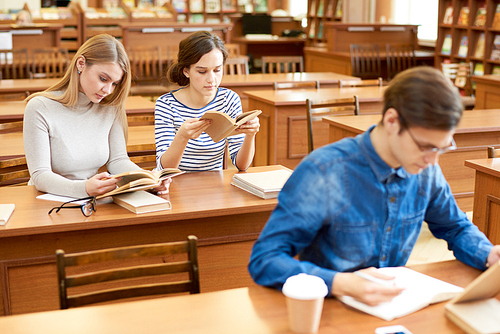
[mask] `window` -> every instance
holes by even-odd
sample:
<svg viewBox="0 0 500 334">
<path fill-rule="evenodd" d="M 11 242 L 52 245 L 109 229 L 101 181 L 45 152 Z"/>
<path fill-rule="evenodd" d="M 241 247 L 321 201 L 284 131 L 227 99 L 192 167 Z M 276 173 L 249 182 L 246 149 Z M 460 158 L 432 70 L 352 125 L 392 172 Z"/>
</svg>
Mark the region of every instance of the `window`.
<svg viewBox="0 0 500 334">
<path fill-rule="evenodd" d="M 409 0 L 405 1 L 400 0 L 392 2 L 394 3 L 393 11 L 394 23 L 403 24 L 416 24 L 420 25 L 418 29 L 418 38 L 421 40 L 431 40 L 435 41 L 437 38 L 438 11 L 439 3 L 435 0 Z"/>
</svg>

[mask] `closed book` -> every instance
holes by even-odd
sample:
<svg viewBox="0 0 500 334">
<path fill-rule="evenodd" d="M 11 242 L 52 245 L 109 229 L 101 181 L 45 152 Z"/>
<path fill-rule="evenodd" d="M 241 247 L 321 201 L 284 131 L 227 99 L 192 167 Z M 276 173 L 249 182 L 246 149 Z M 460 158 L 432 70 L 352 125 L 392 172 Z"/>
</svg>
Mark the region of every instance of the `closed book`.
<svg viewBox="0 0 500 334">
<path fill-rule="evenodd" d="M 265 199 L 276 198 L 284 185 L 292 173 L 292 171 L 288 169 L 281 169 L 272 171 L 249 173 L 239 173 L 234 175 L 231 184 L 237 187 L 247 191 L 257 196 Z"/>
<path fill-rule="evenodd" d="M 143 190 L 134 192 L 117 195 L 113 196 L 113 201 L 117 204 L 137 214 L 159 211 L 171 209 L 171 205 L 170 201 Z"/>
<path fill-rule="evenodd" d="M 486 23 L 486 7 L 479 7 L 477 11 L 476 20 L 475 18 L 474 26 L 480 27 L 484 27 Z"/>
<path fill-rule="evenodd" d="M 445 12 L 443 20 L 443 24 L 452 24 L 453 22 L 453 6 L 448 6 Z"/>
<path fill-rule="evenodd" d="M 451 34 L 447 34 L 444 39 L 443 42 L 442 46 L 441 53 L 445 55 L 450 55 L 451 53 L 452 42 L 452 38 Z"/>
<path fill-rule="evenodd" d="M 484 57 L 485 49 L 485 35 L 484 33 L 480 33 L 476 45 L 475 54 L 474 52 L 474 57 L 478 58 L 482 58 Z"/>
<path fill-rule="evenodd" d="M 500 29 L 500 4 L 497 4 L 495 13 L 493 21 L 491 28 L 494 29 Z"/>
<path fill-rule="evenodd" d="M 491 54 L 490 59 L 493 60 L 500 60 L 500 34 L 498 35 L 496 35 L 493 42 Z"/>
<path fill-rule="evenodd" d="M 0 225 L 4 225 L 7 223 L 15 208 L 15 204 L 0 204 Z"/>
<path fill-rule="evenodd" d="M 493 333 L 500 333 L 500 302 L 496 297 L 500 292 L 500 262 L 497 262 L 479 276 L 464 289 L 464 291 L 450 301 L 445 307 L 445 313 L 448 318 L 468 333 L 480 334 Z"/>
<path fill-rule="evenodd" d="M 461 8 L 458 19 L 457 24 L 460 25 L 468 25 L 469 13 L 469 8 L 465 6 Z"/>
<path fill-rule="evenodd" d="M 458 56 L 461 57 L 467 57 L 468 51 L 468 37 L 466 36 L 462 36 L 460 44 L 458 51 Z"/>
<path fill-rule="evenodd" d="M 401 293 L 390 301 L 381 303 L 375 306 L 370 306 L 358 301 L 351 297 L 347 296 L 343 296 L 339 297 L 342 302 L 350 306 L 366 313 L 388 321 L 413 313 L 429 305 L 451 299 L 463 291 L 463 288 L 457 286 L 429 276 L 405 267 L 387 267 L 378 269 L 379 272 L 386 275 L 395 277 L 394 282 L 394 286 L 406 288 Z"/>
</svg>

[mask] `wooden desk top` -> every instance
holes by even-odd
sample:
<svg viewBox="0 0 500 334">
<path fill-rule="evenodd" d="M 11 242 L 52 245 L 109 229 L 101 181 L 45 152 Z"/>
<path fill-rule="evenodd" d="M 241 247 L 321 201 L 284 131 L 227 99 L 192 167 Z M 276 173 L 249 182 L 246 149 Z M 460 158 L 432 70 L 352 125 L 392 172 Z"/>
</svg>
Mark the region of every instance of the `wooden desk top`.
<svg viewBox="0 0 500 334">
<path fill-rule="evenodd" d="M 475 169 L 477 171 L 485 173 L 491 175 L 495 177 L 500 178 L 500 161 L 499 157 L 494 159 L 482 159 L 466 160 L 465 162 L 465 166 Z"/>
<path fill-rule="evenodd" d="M 127 151 L 129 152 L 136 151 L 155 150 L 155 140 L 154 125 L 142 125 L 140 126 L 130 126 L 128 132 Z M 0 157 L 7 157 L 22 156 L 24 155 L 23 134 L 22 132 L 12 132 L 10 133 L 0 133 L 0 141 L 3 145 L 0 145 Z"/>
<path fill-rule="evenodd" d="M 335 57 L 342 58 L 350 59 L 350 51 L 329 51 L 328 49 L 320 47 L 305 47 L 304 52 L 305 54 L 309 53 L 314 54 L 314 53 L 319 54 L 323 54 L 323 55 L 327 54 Z M 415 50 L 415 57 L 419 60 L 433 59 L 435 57 L 435 53 L 430 51 Z M 380 49 L 380 56 L 381 60 L 386 60 L 386 54 L 385 49 Z"/>
<path fill-rule="evenodd" d="M 306 99 L 322 100 L 326 99 L 354 97 L 353 96 L 358 94 L 359 102 L 379 102 L 383 100 L 383 95 L 387 87 L 388 86 L 382 87 L 361 87 L 339 88 L 302 89 L 270 90 L 263 90 L 245 91 L 244 93 L 250 98 L 272 104 L 276 106 L 299 105 L 305 105 Z"/>
<path fill-rule="evenodd" d="M 60 78 L 42 78 L 38 79 L 10 79 L 0 80 L 0 94 L 10 93 L 23 92 L 27 91 L 32 92 L 42 91 L 50 87 L 60 81 Z"/>
<path fill-rule="evenodd" d="M 497 85 L 500 85 L 500 76 L 498 75 L 489 74 L 485 75 L 474 75 L 471 77 L 472 81 L 479 83 L 485 83 Z"/>
<path fill-rule="evenodd" d="M 289 333 L 285 298 L 280 291 L 258 286 L 252 286 L 247 288 L 234 289 L 193 295 L 176 296 L 113 304 L 1 317 L 0 326 L 5 333 L 30 333 L 49 334 L 70 333 L 74 334 L 85 333 L 176 333 L 180 334 L 205 333 L 257 333 L 261 334 L 280 333 Z M 346 307 L 339 300 L 327 298 L 324 304 L 319 333 L 373 333 L 376 327 L 402 324 L 414 333 L 462 333 L 464 332 L 444 316 L 444 303 L 434 304 L 407 316 L 388 322 Z M 463 287 L 470 283 L 480 272 L 455 260 L 411 267 L 421 272 Z"/>
<path fill-rule="evenodd" d="M 125 103 L 125 106 L 127 114 L 144 113 L 154 113 L 155 103 L 148 99 L 142 96 L 128 96 Z M 18 118 L 21 120 L 24 114 L 26 102 L 22 101 L 0 101 L 0 119 L 9 119 Z M 3 81 L 5 80 L 0 80 L 0 86 Z"/>
<path fill-rule="evenodd" d="M 320 84 L 337 84 L 341 80 L 360 80 L 360 78 L 332 72 L 302 72 L 298 73 L 254 73 L 247 75 L 226 75 L 224 76 L 220 85 L 228 88 L 240 86 L 272 86 L 276 82 L 287 82 L 310 81 L 318 81 L 319 79 Z"/>
<path fill-rule="evenodd" d="M 465 110 L 461 120 L 457 128 L 456 133 L 468 133 L 487 132 L 500 131 L 500 109 L 485 109 L 483 110 Z M 381 115 L 360 115 L 358 116 L 329 116 L 323 118 L 323 122 L 336 126 L 340 128 L 358 133 L 361 133 L 367 130 L 370 126 L 378 123 L 381 119 Z"/>
<path fill-rule="evenodd" d="M 287 37 L 275 36 L 274 35 L 272 39 L 261 39 L 247 38 L 243 36 L 239 36 L 241 37 L 235 37 L 231 38 L 231 42 L 233 43 L 248 44 L 274 44 L 297 43 L 305 43 L 305 38 L 297 37 Z"/>
<path fill-rule="evenodd" d="M 135 214 L 113 203 L 109 203 L 110 197 L 97 202 L 97 211 L 89 217 L 84 217 L 80 211 L 71 209 L 48 215 L 48 211 L 53 207 L 62 203 L 35 198 L 42 193 L 36 190 L 34 186 L 0 187 L 0 203 L 14 203 L 16 207 L 14 212 L 5 226 L 0 226 L 0 240 L 5 237 L 32 235 L 51 233 L 64 232 L 148 224 L 160 222 L 235 215 L 245 213 L 269 212 L 278 204 L 276 199 L 265 200 L 253 195 L 230 184 L 233 176 L 237 171 L 232 169 L 222 171 L 210 172 L 187 173 L 174 177 L 170 189 L 170 194 L 161 196 L 170 200 L 172 204 L 172 209 L 163 211 L 143 214 Z M 248 172 L 256 172 L 277 169 L 281 166 L 251 167 Z"/>
</svg>

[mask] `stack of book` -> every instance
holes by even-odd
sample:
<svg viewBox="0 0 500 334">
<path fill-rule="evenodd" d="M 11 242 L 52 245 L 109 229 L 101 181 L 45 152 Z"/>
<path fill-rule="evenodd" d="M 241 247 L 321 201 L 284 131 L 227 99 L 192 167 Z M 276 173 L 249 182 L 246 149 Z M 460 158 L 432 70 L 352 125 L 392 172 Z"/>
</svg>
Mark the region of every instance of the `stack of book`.
<svg viewBox="0 0 500 334">
<path fill-rule="evenodd" d="M 271 171 L 250 173 L 239 173 L 234 175 L 231 184 L 264 199 L 276 198 L 284 185 L 292 173 L 292 171 L 288 169 L 280 169 Z"/>
</svg>

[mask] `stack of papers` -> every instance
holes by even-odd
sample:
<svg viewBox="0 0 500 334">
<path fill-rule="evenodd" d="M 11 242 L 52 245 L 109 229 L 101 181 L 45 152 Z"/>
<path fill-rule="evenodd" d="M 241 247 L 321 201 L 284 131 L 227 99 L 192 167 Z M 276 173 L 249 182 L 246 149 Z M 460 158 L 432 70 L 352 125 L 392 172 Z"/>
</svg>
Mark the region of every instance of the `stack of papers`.
<svg viewBox="0 0 500 334">
<path fill-rule="evenodd" d="M 234 175 L 231 184 L 264 199 L 276 198 L 284 185 L 292 173 L 292 171 L 288 169 L 280 169 L 272 171 L 251 173 L 239 173 Z"/>
</svg>

